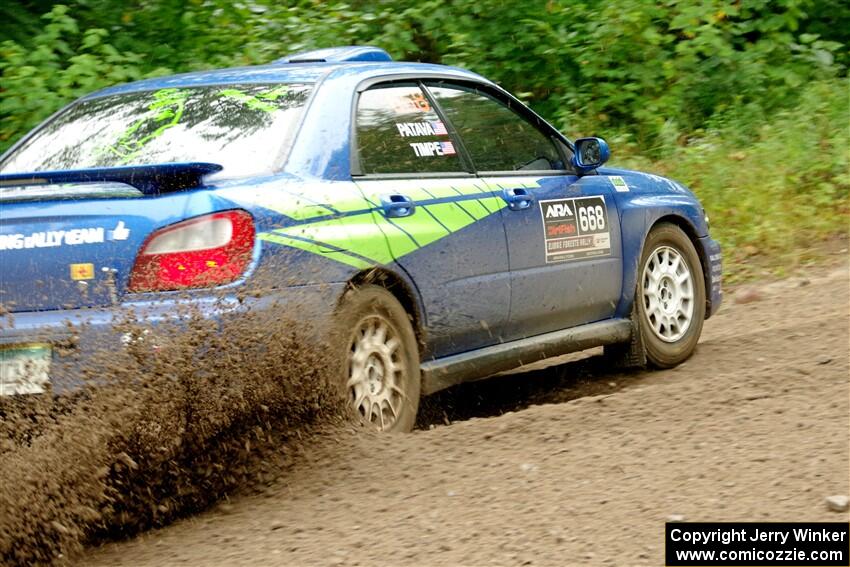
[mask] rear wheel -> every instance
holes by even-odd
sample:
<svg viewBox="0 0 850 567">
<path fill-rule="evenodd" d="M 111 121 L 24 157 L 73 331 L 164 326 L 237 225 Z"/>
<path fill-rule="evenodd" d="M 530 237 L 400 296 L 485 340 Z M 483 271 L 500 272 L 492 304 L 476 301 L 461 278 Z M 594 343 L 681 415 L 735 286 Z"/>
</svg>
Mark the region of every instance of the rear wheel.
<svg viewBox="0 0 850 567">
<path fill-rule="evenodd" d="M 415 334 L 409 317 L 397 299 L 385 289 L 377 286 L 364 286 L 351 290 L 345 297 L 339 316 L 344 363 L 343 374 L 348 402 L 355 415 L 369 427 L 383 431 L 410 431 L 414 425 L 419 402 L 420 385 L 419 353 Z"/>
<path fill-rule="evenodd" d="M 679 364 L 691 356 L 694 351 L 700 336 L 705 316 L 705 286 L 700 262 L 696 250 L 687 235 L 674 224 L 664 223 L 654 228 L 647 238 L 639 267 L 638 281 L 635 300 L 638 307 L 638 324 L 648 363 L 660 368 L 669 368 Z"/>
</svg>

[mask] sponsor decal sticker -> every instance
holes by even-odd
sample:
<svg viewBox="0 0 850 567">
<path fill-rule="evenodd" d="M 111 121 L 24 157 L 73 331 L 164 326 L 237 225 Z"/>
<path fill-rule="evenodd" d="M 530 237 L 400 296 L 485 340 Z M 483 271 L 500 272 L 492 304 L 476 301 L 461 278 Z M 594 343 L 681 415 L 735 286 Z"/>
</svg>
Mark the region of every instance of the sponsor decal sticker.
<svg viewBox="0 0 850 567">
<path fill-rule="evenodd" d="M 70 265 L 70 278 L 75 281 L 86 280 L 90 280 L 94 278 L 94 265 L 91 263 L 75 263 Z"/>
<path fill-rule="evenodd" d="M 126 240 L 129 236 L 130 230 L 125 227 L 124 221 L 119 221 L 114 229 L 109 231 L 108 236 L 109 240 L 120 241 Z"/>
<path fill-rule="evenodd" d="M 424 122 L 406 122 L 396 123 L 396 127 L 401 137 L 421 137 L 447 135 L 447 130 L 444 124 L 440 121 L 428 121 Z"/>
<path fill-rule="evenodd" d="M 551 263 L 579 259 L 588 257 L 609 255 L 611 251 L 610 236 L 606 203 L 603 195 L 588 197 L 540 201 L 541 212 L 543 225 L 546 262 Z"/>
<path fill-rule="evenodd" d="M 28 234 L 17 233 L 0 235 L 0 251 L 68 246 L 105 243 L 107 231 L 101 227 L 93 227 L 89 228 L 78 228 L 66 230 L 41 231 Z M 118 241 L 125 240 L 129 237 L 130 231 L 125 225 L 123 221 L 118 221 L 116 227 L 108 232 L 109 239 Z"/>
<path fill-rule="evenodd" d="M 456 151 L 452 142 L 414 142 L 409 144 L 417 157 L 429 157 L 449 155 L 455 155 Z"/>
<path fill-rule="evenodd" d="M 422 93 L 414 93 L 416 94 L 407 95 L 406 97 L 409 102 L 410 108 L 417 111 L 426 112 L 430 112 L 431 108 L 429 103 Z"/>
<path fill-rule="evenodd" d="M 430 124 L 434 132 L 434 135 L 448 135 L 447 129 L 442 121 L 431 121 Z"/>
<path fill-rule="evenodd" d="M 629 187 L 621 176 L 609 176 L 609 179 L 612 184 L 614 188 L 617 192 L 629 192 Z"/>
<path fill-rule="evenodd" d="M 0 250 L 28 249 L 54 247 L 69 245 L 104 243 L 104 228 L 84 228 L 67 230 L 45 231 L 28 234 L 14 234 L 0 235 Z"/>
</svg>

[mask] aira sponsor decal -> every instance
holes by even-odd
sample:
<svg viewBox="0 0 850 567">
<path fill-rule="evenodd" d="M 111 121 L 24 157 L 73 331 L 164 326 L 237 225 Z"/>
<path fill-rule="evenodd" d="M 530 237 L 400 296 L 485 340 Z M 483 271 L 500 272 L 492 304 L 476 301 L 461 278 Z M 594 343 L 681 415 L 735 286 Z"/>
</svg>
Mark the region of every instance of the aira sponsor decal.
<svg viewBox="0 0 850 567">
<path fill-rule="evenodd" d="M 540 201 L 541 213 L 543 222 L 546 263 L 574 260 L 594 256 L 603 256 L 611 253 L 611 241 L 608 223 L 607 207 L 603 196 L 592 196 L 588 197 L 548 200 Z"/>
</svg>

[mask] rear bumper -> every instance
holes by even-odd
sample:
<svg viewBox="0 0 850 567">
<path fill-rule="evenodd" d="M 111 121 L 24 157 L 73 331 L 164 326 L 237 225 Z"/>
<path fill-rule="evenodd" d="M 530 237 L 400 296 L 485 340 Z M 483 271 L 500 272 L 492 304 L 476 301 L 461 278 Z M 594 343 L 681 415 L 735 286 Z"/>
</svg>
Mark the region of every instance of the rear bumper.
<svg viewBox="0 0 850 567">
<path fill-rule="evenodd" d="M 285 287 L 267 295 L 246 299 L 235 295 L 190 297 L 169 297 L 123 303 L 115 307 L 16 313 L 0 318 L 0 349 L 35 344 L 50 345 L 52 349 L 50 380 L 52 391 L 58 395 L 73 389 L 82 383 L 82 372 L 88 360 L 96 354 L 126 348 L 130 339 L 119 323 L 134 321 L 146 328 L 165 321 L 175 322 L 192 317 L 216 318 L 258 312 L 304 324 L 304 328 L 315 334 L 323 333 L 330 329 L 332 315 L 338 300 L 344 290 L 345 283 Z"/>
<path fill-rule="evenodd" d="M 706 313 L 706 319 L 717 312 L 722 302 L 723 293 L 722 290 L 722 255 L 721 248 L 718 242 L 707 236 L 699 239 L 699 243 L 701 248 L 700 254 L 706 265 L 705 276 L 706 294 L 707 298 Z"/>
</svg>

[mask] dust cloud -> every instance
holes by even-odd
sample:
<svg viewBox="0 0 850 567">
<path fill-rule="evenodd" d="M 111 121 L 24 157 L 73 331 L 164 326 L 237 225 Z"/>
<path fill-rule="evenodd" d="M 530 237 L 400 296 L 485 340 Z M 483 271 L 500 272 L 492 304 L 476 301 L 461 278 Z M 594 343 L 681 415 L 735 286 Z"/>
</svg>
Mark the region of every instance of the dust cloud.
<svg viewBox="0 0 850 567">
<path fill-rule="evenodd" d="M 82 363 L 71 356 L 63 363 L 84 369 L 84 385 L 67 396 L 42 395 L 0 398 L 0 515 L 0 564 L 52 564 L 94 542 L 125 537 L 203 509 L 245 484 L 273 481 L 282 470 L 279 463 L 298 448 L 311 430 L 344 421 L 342 390 L 328 378 L 332 375 L 328 347 L 300 325 L 270 314 L 273 310 L 208 319 L 197 313 L 154 325 L 128 319 L 115 326 L 116 335 L 124 338 Z"/>
</svg>

